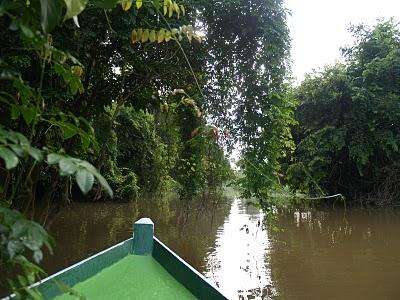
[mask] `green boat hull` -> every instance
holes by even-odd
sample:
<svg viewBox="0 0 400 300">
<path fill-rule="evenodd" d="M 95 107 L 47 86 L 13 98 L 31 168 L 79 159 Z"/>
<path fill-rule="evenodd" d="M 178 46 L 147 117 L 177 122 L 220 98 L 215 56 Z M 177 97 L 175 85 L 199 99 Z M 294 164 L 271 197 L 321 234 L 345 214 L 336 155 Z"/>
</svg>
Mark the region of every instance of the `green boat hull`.
<svg viewBox="0 0 400 300">
<path fill-rule="evenodd" d="M 116 296 L 122 300 L 122 295 L 129 293 L 126 299 L 229 299 L 217 287 L 212 284 L 201 274 L 155 237 L 153 235 L 154 229 L 152 223 L 147 223 L 149 219 L 144 223 L 139 223 L 145 219 L 141 219 L 135 225 L 133 237 L 96 254 L 57 273 L 44 279 L 32 286 L 38 289 L 46 299 L 74 299 L 66 297 L 68 289 L 84 296 L 87 291 L 88 299 L 106 299 L 107 293 L 102 293 L 101 288 L 110 293 L 110 283 L 114 289 L 126 289 L 123 294 L 119 290 Z M 128 266 L 123 264 L 132 264 L 132 269 Z M 155 276 L 160 278 L 152 278 L 148 276 Z"/>
</svg>

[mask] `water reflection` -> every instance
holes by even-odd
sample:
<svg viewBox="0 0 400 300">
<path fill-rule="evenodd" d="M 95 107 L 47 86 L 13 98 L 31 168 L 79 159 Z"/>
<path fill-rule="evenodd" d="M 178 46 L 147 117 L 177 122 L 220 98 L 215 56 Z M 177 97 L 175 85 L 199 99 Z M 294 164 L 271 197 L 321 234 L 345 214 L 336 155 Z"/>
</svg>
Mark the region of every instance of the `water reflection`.
<svg viewBox="0 0 400 300">
<path fill-rule="evenodd" d="M 271 276 L 269 266 L 269 253 L 270 243 L 267 232 L 263 229 L 262 222 L 264 215 L 260 210 L 253 207 L 245 206 L 239 199 L 235 199 L 232 204 L 230 212 L 224 223 L 218 230 L 215 244 L 206 255 L 206 268 L 205 275 L 212 280 L 232 299 L 267 299 L 275 293 L 272 287 Z"/>
<path fill-rule="evenodd" d="M 132 233 L 131 225 L 133 220 L 137 219 L 138 213 L 137 205 L 133 203 L 132 204 L 98 203 L 75 203 L 75 204 L 65 207 L 47 227 L 50 233 L 55 240 L 56 244 L 54 255 L 45 255 L 43 266 L 47 273 L 51 274 L 87 257 L 107 247 L 115 244 L 129 237 Z"/>
</svg>

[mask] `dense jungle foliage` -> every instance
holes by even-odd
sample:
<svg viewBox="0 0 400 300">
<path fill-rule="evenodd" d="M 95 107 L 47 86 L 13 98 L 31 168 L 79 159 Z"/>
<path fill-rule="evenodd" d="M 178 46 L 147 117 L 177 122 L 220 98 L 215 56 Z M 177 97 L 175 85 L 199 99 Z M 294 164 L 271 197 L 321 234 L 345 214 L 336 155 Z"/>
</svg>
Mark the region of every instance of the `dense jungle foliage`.
<svg viewBox="0 0 400 300">
<path fill-rule="evenodd" d="M 153 0 L 146 1 L 116 0 L 3 0 L 0 4 L 0 150 L 0 264 L 2 270 L 22 270 L 21 274 L 6 283 L 21 297 L 40 297 L 34 290 L 24 288 L 35 280 L 42 272 L 30 259 L 39 264 L 43 254 L 41 249 L 45 244 L 51 251 L 52 245 L 43 227 L 25 218 L 32 218 L 45 226 L 48 218 L 74 199 L 89 201 L 133 201 L 142 196 L 157 198 L 173 190 L 179 193 L 182 201 L 188 201 L 200 194 L 216 193 L 234 176 L 226 155 L 235 145 L 243 149 L 241 167 L 245 176 L 239 181 L 245 195 L 263 197 L 268 187 L 276 185 L 280 159 L 285 153 L 283 148 L 291 148 L 289 125 L 292 121 L 293 99 L 285 95 L 289 48 L 286 11 L 281 0 L 226 0 L 217 2 L 194 0 L 182 2 Z"/>
<path fill-rule="evenodd" d="M 398 205 L 400 201 L 400 82 L 400 26 L 393 20 L 380 22 L 372 28 L 362 25 L 351 28 L 355 41 L 354 46 L 342 48 L 344 62 L 326 68 L 322 71 L 309 74 L 296 92 L 299 103 L 295 116 L 298 125 L 293 127 L 293 135 L 297 150 L 286 161 L 286 175 L 285 180 L 295 188 L 315 196 L 340 193 L 346 196 L 348 202 L 355 201 L 365 204 L 390 205 Z"/>
</svg>

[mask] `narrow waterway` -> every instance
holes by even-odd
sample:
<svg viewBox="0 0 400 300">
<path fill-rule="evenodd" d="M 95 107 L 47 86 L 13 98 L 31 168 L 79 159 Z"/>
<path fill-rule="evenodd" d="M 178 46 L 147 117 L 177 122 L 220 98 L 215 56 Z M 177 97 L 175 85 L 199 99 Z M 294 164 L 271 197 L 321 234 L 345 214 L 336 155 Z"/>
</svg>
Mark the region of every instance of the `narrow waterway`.
<svg viewBox="0 0 400 300">
<path fill-rule="evenodd" d="M 156 235 L 171 248 L 218 286 L 232 299 L 398 299 L 400 294 L 400 234 L 400 212 L 391 210 L 338 210 L 291 212 L 283 213 L 269 226 L 263 225 L 264 215 L 259 209 L 246 205 L 238 198 L 206 208 L 185 205 L 173 201 L 167 206 L 148 201 L 142 201 L 136 204 L 92 203 L 75 203 L 61 212 L 49 228 L 57 243 L 55 254 L 45 258 L 44 268 L 50 274 L 131 236 L 133 222 L 144 215 L 152 218 L 156 226 Z"/>
</svg>

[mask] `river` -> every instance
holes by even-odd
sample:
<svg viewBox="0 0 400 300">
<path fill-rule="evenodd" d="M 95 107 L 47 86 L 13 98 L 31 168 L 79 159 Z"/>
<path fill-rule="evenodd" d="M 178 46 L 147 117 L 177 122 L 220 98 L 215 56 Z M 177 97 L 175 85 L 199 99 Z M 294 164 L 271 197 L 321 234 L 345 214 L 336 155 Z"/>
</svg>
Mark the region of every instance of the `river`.
<svg viewBox="0 0 400 300">
<path fill-rule="evenodd" d="M 186 209 L 175 202 L 169 205 L 158 204 L 151 201 L 142 201 L 135 204 L 93 203 L 75 203 L 63 210 L 48 228 L 58 245 L 53 256 L 47 256 L 44 262 L 44 269 L 50 274 L 131 236 L 133 222 L 143 216 L 153 218 L 156 235 L 172 249 L 222 289 L 232 299 L 400 299 L 400 211 L 355 209 L 351 210 L 320 210 L 302 211 L 278 214 L 278 218 L 266 227 L 263 223 L 264 215 L 258 208 L 245 205 L 242 200 L 236 198 L 231 201 L 203 209 L 202 207 Z"/>
</svg>

